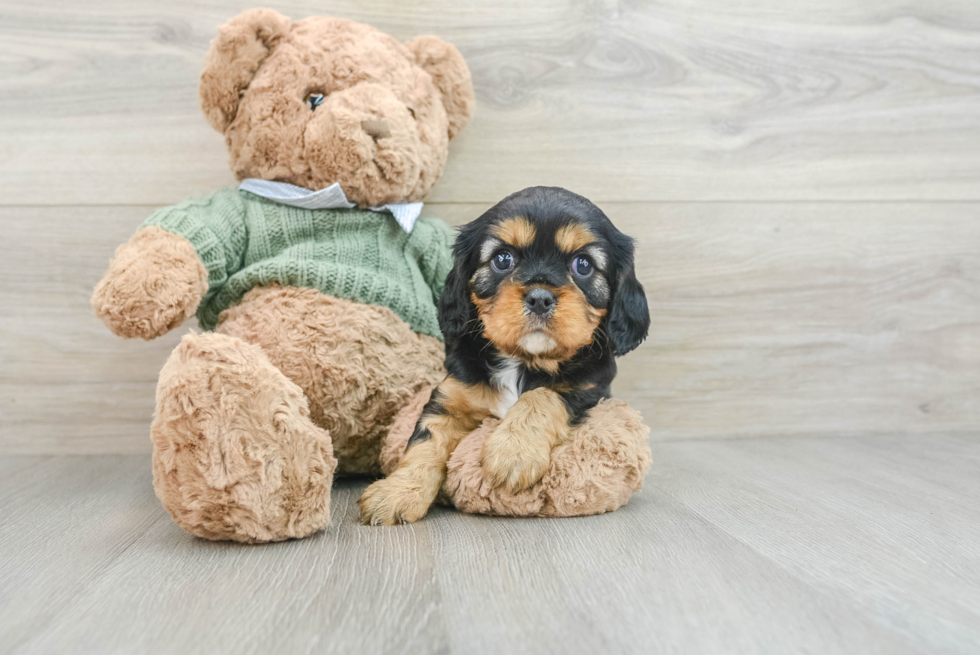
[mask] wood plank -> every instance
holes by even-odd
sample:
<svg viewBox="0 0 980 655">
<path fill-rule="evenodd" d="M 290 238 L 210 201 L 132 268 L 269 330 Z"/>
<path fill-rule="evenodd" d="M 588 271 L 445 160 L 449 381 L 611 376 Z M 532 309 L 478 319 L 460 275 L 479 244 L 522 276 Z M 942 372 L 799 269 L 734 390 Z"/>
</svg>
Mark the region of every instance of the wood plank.
<svg viewBox="0 0 980 655">
<path fill-rule="evenodd" d="M 432 579 L 428 534 L 434 523 L 421 523 L 396 532 L 368 534 L 357 526 L 355 502 L 364 484 L 341 484 L 334 499 L 334 529 L 306 540 L 258 547 L 201 541 L 177 529 L 153 496 L 147 457 L 48 459 L 28 476 L 0 485 L 5 519 L 0 535 L 0 647 L 3 652 L 44 652 L 70 650 L 77 652 L 185 652 L 189 653 L 298 651 L 357 652 L 420 652 L 425 648 L 438 649 L 447 637 L 433 610 L 438 598 Z"/>
<path fill-rule="evenodd" d="M 980 422 L 980 227 L 977 204 L 705 203 L 686 204 L 604 203 L 606 211 L 623 230 L 638 237 L 639 277 L 645 284 L 654 319 L 649 340 L 623 360 L 614 391 L 643 411 L 658 440 L 731 436 L 897 432 L 934 433 L 974 429 Z M 186 327 L 151 343 L 115 339 L 93 315 L 87 300 L 115 247 L 152 209 L 142 207 L 24 208 L 0 208 L 5 237 L 0 249 L 0 363 L 0 452 L 145 452 L 157 372 Z M 431 205 L 428 211 L 458 225 L 479 215 L 487 205 Z M 40 240 L 37 226 L 54 236 Z"/>
<path fill-rule="evenodd" d="M 0 649 L 4 652 L 200 652 L 263 651 L 513 653 L 615 652 L 674 653 L 678 652 L 971 653 L 980 637 L 980 517 L 975 472 L 980 460 L 979 435 L 893 436 L 882 437 L 719 440 L 654 444 L 654 466 L 643 491 L 615 514 L 568 520 L 496 519 L 437 509 L 417 525 L 383 528 L 358 526 L 355 502 L 366 482 L 342 479 L 334 488 L 332 527 L 315 538 L 260 547 L 210 543 L 188 536 L 173 524 L 152 495 L 147 457 L 0 457 Z"/>
<path fill-rule="evenodd" d="M 975 483 L 980 459 L 980 434 L 957 436 L 938 435 L 928 438 L 893 435 L 881 438 L 830 439 L 748 440 L 733 443 L 707 442 L 670 444 L 670 468 L 660 481 L 663 492 L 821 594 L 874 619 L 877 625 L 902 635 L 924 652 L 971 652 L 979 642 L 980 610 L 980 490 Z"/>
<path fill-rule="evenodd" d="M 332 13 L 371 23 L 403 40 L 432 31 L 457 44 L 471 65 L 479 102 L 478 117 L 454 145 L 447 171 L 429 199 L 442 202 L 490 202 L 532 183 L 569 186 L 597 200 L 678 200 L 979 199 L 980 147 L 980 21 L 973 1 L 846 0 L 736 3 L 714 0 L 693 5 L 683 0 L 634 3 L 557 1 L 480 3 L 416 2 L 408 10 L 394 0 L 370 3 L 339 0 L 328 7 Z M 0 80 L 0 202 L 15 204 L 169 204 L 231 181 L 223 139 L 207 127 L 197 107 L 196 86 L 202 59 L 215 28 L 247 5 L 229 0 L 124 3 L 8 0 L 0 10 L 4 76 Z M 284 14 L 297 17 L 324 12 L 323 3 L 286 1 L 276 5 Z"/>
</svg>

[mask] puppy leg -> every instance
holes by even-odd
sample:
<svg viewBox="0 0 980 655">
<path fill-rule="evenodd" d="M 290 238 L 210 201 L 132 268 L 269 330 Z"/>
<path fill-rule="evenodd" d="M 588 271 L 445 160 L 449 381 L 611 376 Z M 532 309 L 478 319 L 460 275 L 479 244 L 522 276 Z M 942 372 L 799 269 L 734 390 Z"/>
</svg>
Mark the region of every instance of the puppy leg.
<svg viewBox="0 0 980 655">
<path fill-rule="evenodd" d="M 552 449 L 566 440 L 569 432 L 567 409 L 559 394 L 548 388 L 539 388 L 523 393 L 495 430 L 485 441 L 481 462 L 488 482 L 495 487 L 503 485 L 506 489 L 515 492 L 528 488 L 539 481 L 548 469 Z"/>
<path fill-rule="evenodd" d="M 446 466 L 451 453 L 462 439 L 476 428 L 489 412 L 486 408 L 488 395 L 484 389 L 462 384 L 452 378 L 447 378 L 434 393 L 418 422 L 405 455 L 394 472 L 386 478 L 375 482 L 367 488 L 359 501 L 362 525 L 390 525 L 413 522 L 423 517 L 435 499 L 446 475 Z"/>
<path fill-rule="evenodd" d="M 365 525 L 393 525 L 413 522 L 423 517 L 435 499 L 445 477 L 447 460 L 451 451 L 446 440 L 440 435 L 439 441 L 432 440 L 410 447 L 397 469 L 389 476 L 370 485 L 364 492 L 359 501 L 361 523 Z"/>
</svg>

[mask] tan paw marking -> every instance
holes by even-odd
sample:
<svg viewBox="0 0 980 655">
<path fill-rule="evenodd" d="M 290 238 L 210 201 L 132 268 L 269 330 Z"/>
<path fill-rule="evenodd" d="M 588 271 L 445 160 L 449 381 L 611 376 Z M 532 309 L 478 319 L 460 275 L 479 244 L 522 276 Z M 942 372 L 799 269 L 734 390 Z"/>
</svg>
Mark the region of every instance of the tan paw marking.
<svg viewBox="0 0 980 655">
<path fill-rule="evenodd" d="M 529 488 L 541 480 L 550 465 L 551 445 L 546 439 L 535 438 L 528 435 L 516 435 L 501 425 L 489 436 L 484 444 L 481 462 L 487 482 L 494 487 L 502 486 L 513 493 Z"/>
</svg>

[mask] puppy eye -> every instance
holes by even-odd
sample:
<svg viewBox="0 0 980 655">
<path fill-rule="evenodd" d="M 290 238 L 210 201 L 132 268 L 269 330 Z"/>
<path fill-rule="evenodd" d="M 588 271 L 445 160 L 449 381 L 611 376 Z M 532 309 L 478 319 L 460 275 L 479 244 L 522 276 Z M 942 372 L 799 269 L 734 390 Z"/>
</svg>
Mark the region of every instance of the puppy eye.
<svg viewBox="0 0 980 655">
<path fill-rule="evenodd" d="M 594 271 L 594 266 L 590 259 L 583 255 L 578 255 L 573 260 L 571 266 L 572 272 L 577 276 L 583 278 L 588 278 Z"/>
<path fill-rule="evenodd" d="M 514 257 L 509 251 L 501 250 L 494 254 L 491 260 L 491 265 L 494 271 L 501 273 L 511 270 L 514 266 Z"/>
<path fill-rule="evenodd" d="M 304 102 L 309 106 L 311 110 L 315 110 L 317 107 L 323 103 L 325 98 L 324 94 L 320 93 L 310 92 L 304 98 Z"/>
</svg>

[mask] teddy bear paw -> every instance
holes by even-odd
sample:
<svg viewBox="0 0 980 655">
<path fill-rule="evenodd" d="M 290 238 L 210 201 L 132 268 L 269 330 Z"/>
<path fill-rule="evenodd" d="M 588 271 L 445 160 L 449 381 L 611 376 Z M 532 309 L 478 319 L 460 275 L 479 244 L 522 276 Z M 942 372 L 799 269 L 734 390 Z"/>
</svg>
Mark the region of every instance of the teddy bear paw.
<svg viewBox="0 0 980 655">
<path fill-rule="evenodd" d="M 208 273 L 188 240 L 151 225 L 137 232 L 129 241 L 118 248 L 108 270 L 94 291 L 91 302 L 96 313 L 116 335 L 131 338 L 153 339 L 175 328 L 195 312 L 208 287 Z"/>
</svg>

